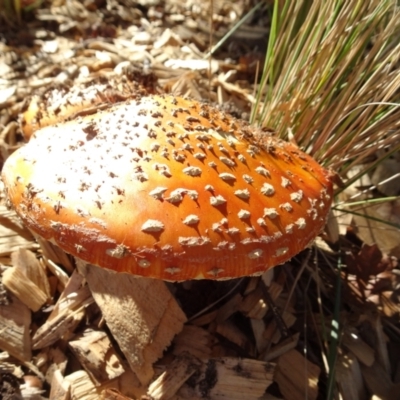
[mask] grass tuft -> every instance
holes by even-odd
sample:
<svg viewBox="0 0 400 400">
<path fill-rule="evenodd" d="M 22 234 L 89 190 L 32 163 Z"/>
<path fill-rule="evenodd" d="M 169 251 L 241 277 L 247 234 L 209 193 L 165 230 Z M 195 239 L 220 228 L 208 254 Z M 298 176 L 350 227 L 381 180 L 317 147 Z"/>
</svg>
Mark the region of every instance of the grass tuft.
<svg viewBox="0 0 400 400">
<path fill-rule="evenodd" d="M 281 138 L 294 141 L 323 165 L 339 173 L 344 185 L 335 192 L 339 194 L 380 163 L 400 150 L 400 9 L 397 0 L 313 0 L 275 0 L 271 21 L 271 28 L 266 53 L 266 59 L 251 116 L 251 123 L 274 129 Z M 334 284 L 335 294 L 328 315 L 324 316 L 321 297 L 320 315 L 323 321 L 321 347 L 326 373 L 326 399 L 339 398 L 340 388 L 337 383 L 336 371 L 342 352 L 341 336 L 343 328 L 341 259 L 337 258 L 337 265 L 332 267 L 336 277 Z M 343 212 L 385 223 L 388 229 L 399 230 L 398 224 L 374 217 L 365 212 L 370 207 L 389 201 L 396 201 L 398 197 L 379 199 L 360 196 L 361 200 L 355 201 L 344 196 L 345 202 L 334 205 L 336 212 Z M 327 272 L 318 268 L 318 273 L 327 277 Z M 360 172 L 353 177 L 355 166 Z"/>
<path fill-rule="evenodd" d="M 327 2 L 321 0 L 275 1 L 269 40 L 263 72 L 251 118 L 253 123 L 274 128 L 283 139 L 293 139 L 322 164 L 338 172 L 345 179 L 348 171 L 355 165 L 359 165 L 382 149 L 400 149 L 399 125 L 400 121 L 400 72 L 399 68 L 400 48 L 400 12 L 395 0 L 350 1 L 338 0 Z"/>
</svg>

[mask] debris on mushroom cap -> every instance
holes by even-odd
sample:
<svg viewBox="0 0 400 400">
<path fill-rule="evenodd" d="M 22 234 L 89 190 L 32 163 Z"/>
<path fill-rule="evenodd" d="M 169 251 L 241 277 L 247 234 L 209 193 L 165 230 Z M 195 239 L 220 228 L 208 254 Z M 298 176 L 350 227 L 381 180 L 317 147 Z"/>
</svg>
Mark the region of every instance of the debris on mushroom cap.
<svg viewBox="0 0 400 400">
<path fill-rule="evenodd" d="M 190 279 L 222 279 L 258 274 L 289 259 L 308 245 L 323 228 L 328 214 L 332 196 L 331 174 L 293 144 L 287 143 L 238 121 L 208 105 L 181 98 L 154 95 L 130 100 L 54 126 L 44 128 L 35 134 L 29 143 L 10 156 L 3 169 L 3 179 L 11 202 L 28 227 L 43 237 L 54 242 L 66 251 L 90 263 L 123 272 L 175 281 Z"/>
<path fill-rule="evenodd" d="M 44 127 L 60 122 L 76 118 L 81 115 L 86 115 L 97 112 L 97 110 L 119 102 L 145 94 L 153 93 L 152 82 L 155 78 L 151 75 L 149 76 L 140 76 L 136 73 L 130 79 L 125 76 L 101 76 L 71 87 L 67 85 L 62 85 L 55 87 L 48 88 L 41 94 L 34 95 L 27 104 L 21 119 L 21 129 L 25 139 L 28 141 L 34 132 Z"/>
</svg>

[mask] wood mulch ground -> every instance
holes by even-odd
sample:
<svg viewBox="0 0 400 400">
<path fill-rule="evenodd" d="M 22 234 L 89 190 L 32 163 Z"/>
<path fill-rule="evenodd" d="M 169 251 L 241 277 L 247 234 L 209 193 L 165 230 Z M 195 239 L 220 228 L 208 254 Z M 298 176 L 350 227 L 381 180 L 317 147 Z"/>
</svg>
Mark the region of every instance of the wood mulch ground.
<svg viewBox="0 0 400 400">
<path fill-rule="evenodd" d="M 400 351 L 399 292 L 400 274 L 397 261 L 399 237 L 388 235 L 384 241 L 394 240 L 389 249 L 363 242 L 358 235 L 362 221 L 357 227 L 351 217 L 335 215 L 328 229 L 315 245 L 291 261 L 257 277 L 221 282 L 199 281 L 176 284 L 150 280 L 137 283 L 134 278 L 88 266 L 76 267 L 74 260 L 52 244 L 35 239 L 1 197 L 0 209 L 0 351 L 0 398 L 5 399 L 238 399 L 323 399 L 328 391 L 328 371 L 335 366 L 335 389 L 345 399 L 400 399 Z M 55 88 L 85 87 L 88 82 L 104 79 L 118 86 L 118 82 L 140 78 L 158 92 L 173 93 L 211 102 L 239 118 L 248 119 L 254 97 L 256 70 L 261 69 L 268 30 L 269 13 L 259 8 L 209 59 L 210 27 L 210 3 L 190 0 L 103 0 L 69 1 L 55 0 L 44 4 L 20 24 L 0 18 L 0 163 L 23 143 L 19 119 L 31 96 Z M 213 45 L 258 2 L 251 0 L 232 1 L 213 0 Z M 334 319 L 336 305 L 340 311 Z M 157 293 L 154 299 L 148 294 Z"/>
</svg>

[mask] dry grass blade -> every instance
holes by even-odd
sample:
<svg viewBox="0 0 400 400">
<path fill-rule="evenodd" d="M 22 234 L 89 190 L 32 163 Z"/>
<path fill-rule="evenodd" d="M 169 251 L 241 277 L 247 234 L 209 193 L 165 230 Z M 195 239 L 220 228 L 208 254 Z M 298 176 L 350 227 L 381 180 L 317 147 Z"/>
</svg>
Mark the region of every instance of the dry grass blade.
<svg viewBox="0 0 400 400">
<path fill-rule="evenodd" d="M 3 18 L 8 24 L 12 25 L 14 18 L 21 24 L 21 16 L 22 12 L 28 12 L 33 10 L 37 8 L 42 4 L 43 0 L 29 0 L 25 1 L 19 0 L 0 0 L 0 20 Z"/>
<path fill-rule="evenodd" d="M 286 139 L 293 133 L 295 141 L 322 163 L 340 172 L 343 177 L 349 169 L 377 151 L 399 143 L 400 137 L 397 132 L 400 118 L 399 100 L 400 96 L 400 71 L 396 68 L 399 62 L 400 46 L 397 42 L 400 25 L 399 11 L 395 2 L 374 0 L 362 2 L 352 1 L 312 2 L 305 0 L 297 2 L 286 2 L 280 11 L 276 6 L 267 57 L 260 86 L 258 99 L 253 111 L 252 119 L 262 125 L 271 127 Z"/>
</svg>

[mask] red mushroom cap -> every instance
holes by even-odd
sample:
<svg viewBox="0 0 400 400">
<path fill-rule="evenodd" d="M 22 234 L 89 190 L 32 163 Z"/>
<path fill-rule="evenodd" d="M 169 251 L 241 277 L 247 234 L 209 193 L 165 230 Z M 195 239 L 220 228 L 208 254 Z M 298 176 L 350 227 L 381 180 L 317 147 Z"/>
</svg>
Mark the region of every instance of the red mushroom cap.
<svg viewBox="0 0 400 400">
<path fill-rule="evenodd" d="M 18 150 L 6 161 L 2 176 L 11 202 L 28 227 L 43 237 L 54 242 L 66 251 L 88 262 L 117 271 L 174 281 L 205 278 L 218 279 L 258 274 L 289 259 L 307 246 L 324 227 L 332 197 L 331 174 L 293 144 L 287 143 L 238 121 L 206 104 L 170 96 L 148 96 L 122 103 L 90 115 L 39 130 L 28 144 Z"/>
</svg>

